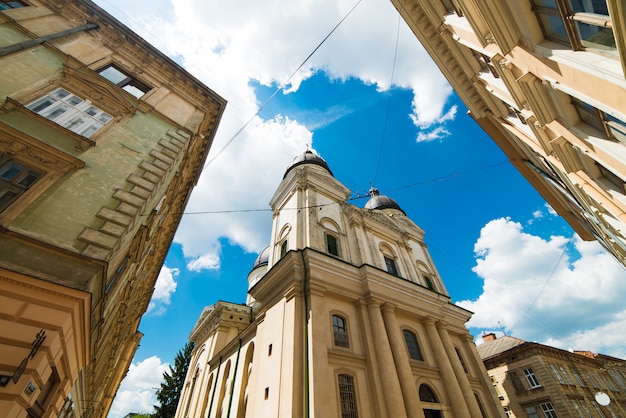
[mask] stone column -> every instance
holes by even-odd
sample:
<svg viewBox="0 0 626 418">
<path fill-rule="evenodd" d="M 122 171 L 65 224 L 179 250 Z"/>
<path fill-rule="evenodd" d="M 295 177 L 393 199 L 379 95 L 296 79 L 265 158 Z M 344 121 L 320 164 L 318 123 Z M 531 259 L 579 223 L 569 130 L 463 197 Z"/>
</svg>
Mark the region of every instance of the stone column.
<svg viewBox="0 0 626 418">
<path fill-rule="evenodd" d="M 419 398 L 417 388 L 415 384 L 405 340 L 400 331 L 396 318 L 393 305 L 385 304 L 382 308 L 384 322 L 390 342 L 394 360 L 399 379 L 406 410 L 409 417 L 424 418 L 424 413 Z"/>
<path fill-rule="evenodd" d="M 471 418 L 460 387 L 449 360 L 442 342 L 437 331 L 434 320 L 429 318 L 424 323 L 427 335 L 432 348 L 435 359 L 440 371 L 444 387 L 446 388 L 451 407 L 455 418 Z"/>
<path fill-rule="evenodd" d="M 386 408 L 389 416 L 394 418 L 407 417 L 399 381 L 382 315 L 379 302 L 371 300 L 367 303 L 369 317 L 376 345 L 375 350 L 379 368 L 379 372 L 383 386 L 382 390 L 384 394 Z"/>
<path fill-rule="evenodd" d="M 442 322 L 438 322 L 436 326 L 447 355 L 449 359 L 464 397 L 471 416 L 476 417 L 481 417 L 482 415 L 469 381 L 461 363 L 458 355 L 452 343 L 447 330 L 446 324 Z"/>
</svg>

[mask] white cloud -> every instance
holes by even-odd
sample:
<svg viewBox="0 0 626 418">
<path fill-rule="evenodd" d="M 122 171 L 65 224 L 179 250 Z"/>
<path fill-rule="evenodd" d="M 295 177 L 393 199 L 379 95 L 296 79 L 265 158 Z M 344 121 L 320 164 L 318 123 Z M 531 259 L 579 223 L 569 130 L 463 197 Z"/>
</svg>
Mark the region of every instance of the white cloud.
<svg viewBox="0 0 626 418">
<path fill-rule="evenodd" d="M 511 331 L 513 336 L 527 340 L 540 342 L 566 349 L 589 350 L 617 356 L 624 355 L 623 341 L 626 336 L 626 312 L 622 303 L 626 295 L 626 270 L 595 242 L 585 242 L 576 237 L 570 242 L 574 245 L 567 246 L 569 238 L 554 235 L 547 240 L 524 232 L 520 224 L 509 219 L 502 218 L 491 221 L 483 227 L 474 248 L 477 258 L 474 272 L 484 280 L 483 293 L 475 300 L 461 301 L 457 304 L 476 313 L 467 325 L 477 329 L 500 330 L 502 326 Z"/>
<path fill-rule="evenodd" d="M 154 316 L 161 315 L 165 312 L 166 308 L 171 302 L 171 295 L 176 291 L 177 285 L 175 278 L 179 274 L 179 270 L 176 268 L 169 268 L 165 265 L 163 265 L 159 273 L 155 286 L 154 292 L 148 307 L 147 313 Z"/>
<path fill-rule="evenodd" d="M 149 413 L 153 412 L 153 406 L 157 403 L 156 394 L 156 389 L 159 388 L 163 378 L 163 373 L 170 370 L 168 363 L 162 363 L 158 357 L 152 356 L 140 362 L 131 364 L 126 376 L 122 381 L 107 418 L 121 418 L 125 416 L 130 412 L 141 413 Z"/>
<path fill-rule="evenodd" d="M 161 15 L 136 13 L 140 20 L 129 22 L 132 28 L 154 45 L 183 64 L 185 68 L 225 98 L 228 104 L 208 159 L 213 158 L 243 125 L 251 120 L 267 97 L 256 97 L 251 80 L 269 86 L 282 85 L 355 4 L 354 0 L 269 0 L 262 2 L 250 0 L 223 1 L 213 0 L 182 0 L 171 3 L 171 11 L 161 10 Z M 455 117 L 456 107 L 445 106 L 452 90 L 430 58 L 388 0 L 372 0 L 361 3 L 315 53 L 302 69 L 289 81 L 287 91 L 296 91 L 303 80 L 322 70 L 331 78 L 341 80 L 355 78 L 376 86 L 381 92 L 389 89 L 393 70 L 393 85 L 414 91 L 411 119 L 426 133 L 424 139 L 439 139 L 449 134 L 441 125 Z M 323 127 L 352 112 L 362 103 L 340 103 L 326 113 L 307 115 L 308 122 L 300 122 L 281 117 L 264 121 L 257 118 L 205 169 L 186 210 L 191 212 L 265 208 L 291 159 L 312 143 L 312 129 Z M 269 213 L 222 213 L 185 216 L 175 238 L 181 245 L 192 269 L 219 268 L 214 258 L 220 255 L 220 237 L 249 251 L 260 251 L 269 242 Z M 101 0 L 106 9 L 116 0 Z M 393 66 L 398 33 L 397 58 Z"/>
</svg>

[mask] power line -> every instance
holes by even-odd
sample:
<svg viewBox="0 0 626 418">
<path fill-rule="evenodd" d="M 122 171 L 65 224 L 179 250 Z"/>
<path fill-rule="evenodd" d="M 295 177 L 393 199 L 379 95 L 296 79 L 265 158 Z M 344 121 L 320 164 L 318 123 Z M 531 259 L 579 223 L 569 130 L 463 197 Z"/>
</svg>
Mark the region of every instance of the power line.
<svg viewBox="0 0 626 418">
<path fill-rule="evenodd" d="M 222 148 L 208 161 L 204 164 L 203 169 L 209 165 L 222 154 L 225 149 L 243 132 L 246 128 L 261 112 L 274 97 L 288 85 L 291 80 L 309 60 L 335 31 L 347 18 L 356 8 L 360 4 L 362 0 L 358 0 L 354 5 L 313 50 L 282 84 L 281 84 L 259 108 L 255 114 L 236 131 Z"/>
<path fill-rule="evenodd" d="M 382 135 L 379 152 L 377 164 L 373 181 L 373 183 L 375 186 L 378 175 L 381 163 L 383 150 L 386 137 L 386 134 L 389 117 L 392 96 L 391 91 L 393 87 L 393 83 L 395 72 L 397 57 L 399 40 L 401 16 L 398 12 L 398 18 L 396 38 L 395 46 L 394 55 L 391 74 L 389 87 L 388 98 L 385 117 Z"/>
</svg>

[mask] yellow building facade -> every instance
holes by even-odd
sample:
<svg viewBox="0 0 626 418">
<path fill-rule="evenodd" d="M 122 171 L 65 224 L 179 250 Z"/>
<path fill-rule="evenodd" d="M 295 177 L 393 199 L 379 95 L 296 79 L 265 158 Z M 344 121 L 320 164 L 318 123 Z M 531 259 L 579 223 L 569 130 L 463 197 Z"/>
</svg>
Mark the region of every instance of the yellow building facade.
<svg viewBox="0 0 626 418">
<path fill-rule="evenodd" d="M 137 327 L 149 303 L 162 264 L 187 201 L 202 169 L 226 101 L 92 2 L 80 0 L 0 1 L 0 417 L 105 417 L 142 336 Z"/>
<path fill-rule="evenodd" d="M 204 309 L 189 337 L 195 344 L 176 416 L 180 418 L 191 417 L 390 417 L 504 417 L 470 334 L 464 326 L 471 313 L 453 304 L 424 243 L 424 232 L 410 220 L 395 201 L 372 190 L 370 199 L 362 209 L 347 203 L 350 191 L 334 178 L 326 162 L 310 150 L 295 158 L 270 203 L 273 213 L 271 243 L 258 257 L 248 277 L 249 285 L 247 304 L 235 304 L 221 301 Z"/>
<path fill-rule="evenodd" d="M 626 65 L 626 3 L 619 0 L 391 0 L 394 5 L 468 108 L 470 114 L 507 155 L 510 161 L 584 240 L 596 239 L 622 263 L 626 264 L 626 80 L 624 76 Z"/>
</svg>

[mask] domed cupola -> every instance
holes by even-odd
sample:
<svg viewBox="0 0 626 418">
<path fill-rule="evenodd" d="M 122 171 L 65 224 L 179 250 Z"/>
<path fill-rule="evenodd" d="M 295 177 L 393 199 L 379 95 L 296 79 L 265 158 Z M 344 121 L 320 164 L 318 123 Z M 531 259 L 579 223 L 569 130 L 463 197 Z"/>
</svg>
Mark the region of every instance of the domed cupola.
<svg viewBox="0 0 626 418">
<path fill-rule="evenodd" d="M 379 195 L 378 189 L 372 187 L 369 192 L 370 198 L 363 208 L 370 209 L 375 209 L 379 210 L 388 209 L 394 209 L 400 211 L 403 215 L 407 215 L 394 200 L 386 196 Z"/>
<path fill-rule="evenodd" d="M 253 265 L 252 270 L 254 270 L 258 268 L 258 267 L 267 266 L 269 261 L 270 250 L 270 246 L 268 246 L 260 252 Z"/>
<path fill-rule="evenodd" d="M 322 158 L 313 151 L 308 148 L 305 152 L 295 157 L 291 164 L 287 169 L 284 175 L 283 179 L 287 177 L 288 173 L 296 167 L 303 164 L 313 164 L 319 166 L 323 168 L 332 176 L 333 176 L 332 172 L 324 159 Z"/>
</svg>

